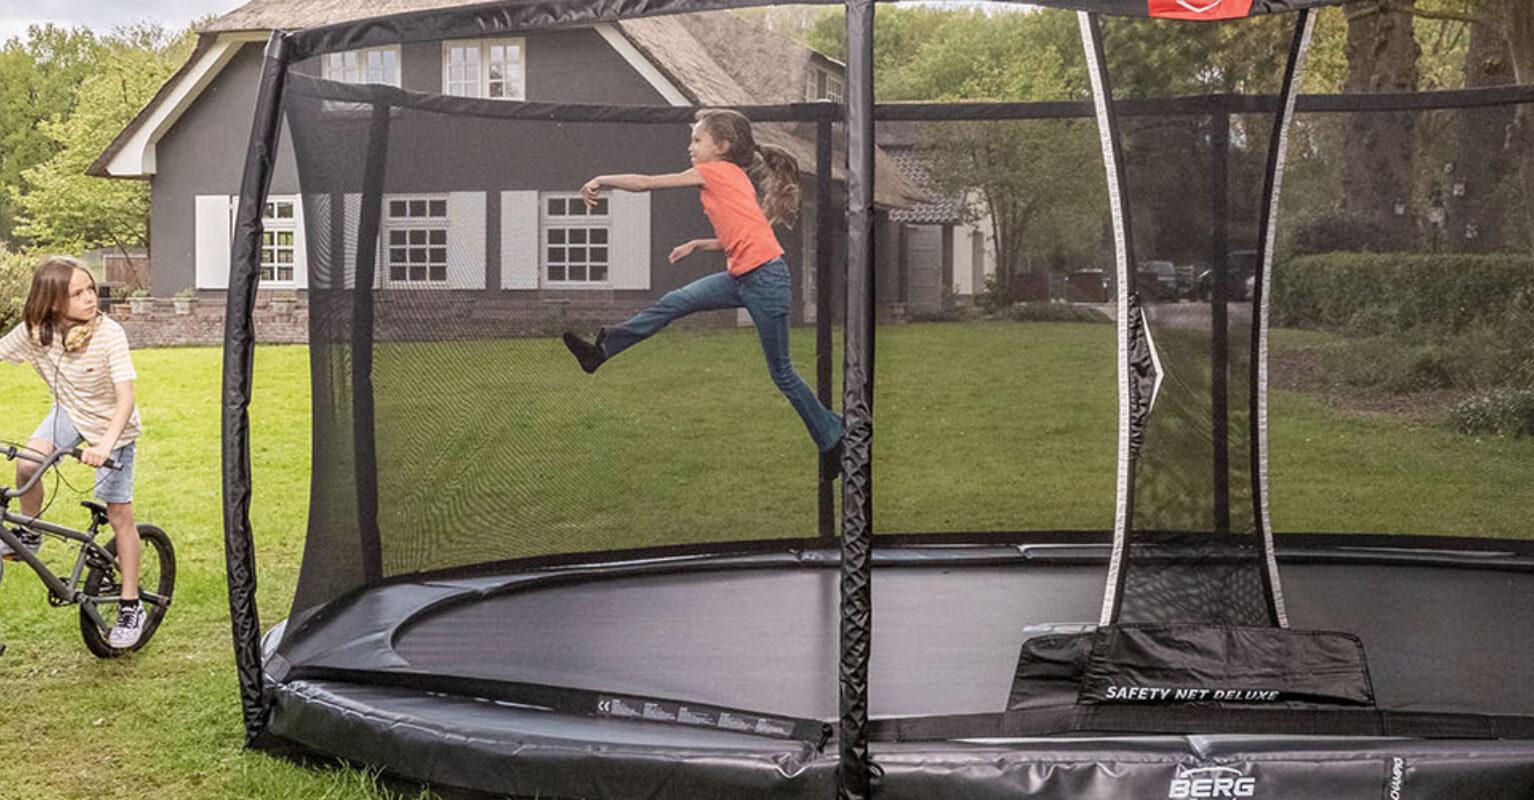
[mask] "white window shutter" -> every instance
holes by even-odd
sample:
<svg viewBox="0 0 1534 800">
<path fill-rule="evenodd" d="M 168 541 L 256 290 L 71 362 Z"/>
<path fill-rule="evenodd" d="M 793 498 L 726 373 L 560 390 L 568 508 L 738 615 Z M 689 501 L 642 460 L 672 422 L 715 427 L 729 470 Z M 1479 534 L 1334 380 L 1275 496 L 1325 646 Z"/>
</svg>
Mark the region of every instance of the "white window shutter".
<svg viewBox="0 0 1534 800">
<path fill-rule="evenodd" d="M 231 217 L 232 198 L 228 195 L 196 195 L 195 200 L 195 289 L 228 289 L 233 231 Z"/>
<path fill-rule="evenodd" d="M 307 234 L 305 220 L 305 197 L 301 195 L 296 195 L 291 198 L 294 204 L 294 272 L 293 279 L 295 288 L 308 288 L 308 269 Z"/>
<path fill-rule="evenodd" d="M 486 195 L 481 192 L 451 192 L 448 197 L 447 207 L 448 219 L 448 250 L 447 277 L 449 289 L 486 289 Z"/>
<path fill-rule="evenodd" d="M 611 222 L 609 253 L 609 282 L 612 289 L 649 290 L 651 283 L 651 206 L 649 192 L 628 192 L 615 190 L 610 193 L 609 207 Z"/>
<path fill-rule="evenodd" d="M 535 191 L 503 191 L 501 195 L 501 289 L 520 290 L 537 289 L 540 282 L 540 239 L 539 194 Z"/>
</svg>

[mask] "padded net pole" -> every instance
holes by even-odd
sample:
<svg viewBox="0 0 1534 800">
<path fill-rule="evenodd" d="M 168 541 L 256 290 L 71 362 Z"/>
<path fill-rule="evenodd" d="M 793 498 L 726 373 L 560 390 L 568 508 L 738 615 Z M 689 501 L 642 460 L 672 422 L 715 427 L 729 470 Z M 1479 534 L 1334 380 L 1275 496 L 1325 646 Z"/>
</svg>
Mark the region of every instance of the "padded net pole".
<svg viewBox="0 0 1534 800">
<path fill-rule="evenodd" d="M 1287 628 L 1288 624 L 1274 549 L 1268 494 L 1267 402 L 1268 378 L 1269 287 L 1274 252 L 1277 220 L 1288 135 L 1295 112 L 1299 83 L 1314 28 L 1314 13 L 1302 9 L 1297 20 L 1281 91 L 1281 110 L 1275 119 L 1266 171 L 1260 228 L 1260 258 L 1253 290 L 1252 389 L 1250 393 L 1251 449 L 1254 517 L 1261 538 L 1267 567 L 1263 570 L 1272 615 L 1277 625 Z"/>
<path fill-rule="evenodd" d="M 1104 161 L 1113 230 L 1117 281 L 1116 316 L 1118 351 L 1117 365 L 1119 406 L 1115 535 L 1102 613 L 1102 623 L 1107 624 L 1116 618 L 1122 595 L 1125 554 L 1133 507 L 1134 467 L 1130 444 L 1130 348 L 1130 295 L 1135 291 L 1130 213 L 1123 188 L 1126 184 L 1123 156 L 1106 59 L 1102 47 L 1101 27 L 1096 14 L 1078 11 L 1078 18 L 1093 94 L 1094 104 Z"/>
<path fill-rule="evenodd" d="M 270 185 L 279 139 L 283 92 L 289 57 L 286 36 L 274 31 L 267 45 L 243 175 L 231 259 L 231 270 L 226 305 L 222 406 L 222 457 L 226 564 L 233 643 L 247 743 L 255 742 L 264 729 L 267 713 L 262 684 L 261 627 L 256 598 L 257 577 L 250 515 L 251 481 L 249 405 L 252 391 L 255 338 L 253 315 L 259 279 L 263 233 L 262 210 Z"/>
<path fill-rule="evenodd" d="M 861 800 L 870 796 L 868 752 L 868 669 L 871 647 L 872 472 L 871 467 L 874 349 L 874 241 L 873 237 L 874 167 L 873 66 L 874 0 L 849 0 L 846 13 L 848 170 L 847 295 L 844 379 L 843 527 L 841 545 L 840 709 L 838 795 L 843 800 Z"/>
</svg>

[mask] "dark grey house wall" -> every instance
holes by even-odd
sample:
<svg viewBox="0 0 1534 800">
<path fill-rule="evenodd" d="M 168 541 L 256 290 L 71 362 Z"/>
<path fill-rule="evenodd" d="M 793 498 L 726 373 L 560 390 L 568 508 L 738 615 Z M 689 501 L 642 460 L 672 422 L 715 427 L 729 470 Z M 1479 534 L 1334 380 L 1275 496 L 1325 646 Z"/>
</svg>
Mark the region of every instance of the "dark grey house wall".
<svg viewBox="0 0 1534 800">
<path fill-rule="evenodd" d="M 263 43 L 246 43 L 156 145 L 156 173 L 151 179 L 151 295 L 168 296 L 195 283 L 195 196 L 199 194 L 237 194 L 258 90 Z M 283 129 L 271 190 L 274 194 L 295 193 L 298 185 L 290 135 Z"/>
<path fill-rule="evenodd" d="M 487 284 L 499 286 L 499 192 L 509 190 L 576 191 L 587 178 L 602 173 L 679 171 L 688 168 L 686 125 L 570 125 L 535 122 L 510 122 L 412 113 L 393 126 L 388 168 L 390 192 L 483 191 L 487 199 Z M 195 195 L 237 194 L 259 78 L 262 44 L 245 44 L 157 145 L 157 174 L 151 179 L 152 294 L 165 297 L 195 283 Z M 594 30 L 546 32 L 526 38 L 526 85 L 529 100 L 621 104 L 662 104 L 666 101 Z M 693 189 L 656 192 L 651 199 L 651 290 L 644 292 L 614 292 L 616 301 L 639 302 L 723 267 L 723 254 L 701 253 L 676 266 L 666 263 L 671 248 L 685 240 L 712 235 Z M 401 83 L 406 89 L 436 92 L 442 88 L 441 43 L 404 45 L 401 52 Z M 295 194 L 298 190 L 293 138 L 285 125 L 271 189 L 273 194 Z M 804 269 L 799 231 L 778 231 L 792 269 Z M 327 170 L 345 172 L 347 159 L 362 159 L 360 148 L 323 153 Z M 359 115 L 355 120 L 361 137 L 367 121 Z"/>
</svg>

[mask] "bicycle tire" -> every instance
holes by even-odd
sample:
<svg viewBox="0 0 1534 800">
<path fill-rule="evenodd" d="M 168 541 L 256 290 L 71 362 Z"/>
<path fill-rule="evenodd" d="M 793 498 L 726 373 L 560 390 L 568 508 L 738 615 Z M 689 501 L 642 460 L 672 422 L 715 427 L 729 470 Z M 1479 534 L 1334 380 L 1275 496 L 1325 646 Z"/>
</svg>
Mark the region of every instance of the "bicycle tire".
<svg viewBox="0 0 1534 800">
<path fill-rule="evenodd" d="M 148 614 L 143 632 L 138 642 L 130 648 L 112 648 L 105 632 L 98 627 L 82 606 L 79 614 L 81 634 L 87 649 L 98 658 L 115 658 L 143 648 L 148 643 L 166 615 L 174 589 L 176 566 L 174 550 L 170 537 L 161 529 L 154 525 L 138 524 L 137 528 L 145 551 L 153 549 L 159 567 L 157 581 L 151 583 L 150 576 L 140 574 L 141 590 L 150 591 L 166 599 L 166 605 L 145 605 Z M 83 586 L 86 595 L 97 595 L 109 580 L 116 582 L 116 570 L 105 570 L 92 566 L 87 569 Z M 113 620 L 116 615 L 116 603 L 103 603 L 96 606 L 106 620 Z M 106 551 L 116 556 L 116 536 L 105 545 Z"/>
</svg>

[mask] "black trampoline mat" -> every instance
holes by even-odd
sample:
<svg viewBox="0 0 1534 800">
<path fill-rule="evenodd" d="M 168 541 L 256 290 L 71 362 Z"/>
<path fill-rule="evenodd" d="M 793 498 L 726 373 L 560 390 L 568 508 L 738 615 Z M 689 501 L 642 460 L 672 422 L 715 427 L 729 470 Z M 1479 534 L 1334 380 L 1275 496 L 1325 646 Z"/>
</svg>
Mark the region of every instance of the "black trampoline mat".
<svg viewBox="0 0 1534 800">
<path fill-rule="evenodd" d="M 838 572 L 825 566 L 783 566 L 673 570 L 621 577 L 568 574 L 540 584 L 515 575 L 375 588 L 294 643 L 283 642 L 284 654 L 296 668 L 398 669 L 669 698 L 799 717 L 831 719 L 837 716 Z M 1462 565 L 1411 563 L 1386 558 L 1376 563 L 1287 563 L 1282 572 L 1292 628 L 1346 631 L 1362 638 L 1381 709 L 1477 714 L 1534 714 L 1534 639 L 1525 634 L 1534 620 L 1534 574 L 1467 561 Z M 1004 709 L 1022 640 L 1043 627 L 1089 625 L 1097 620 L 1106 567 L 1100 563 L 943 564 L 941 560 L 875 567 L 871 706 L 874 717 L 997 712 Z"/>
</svg>

